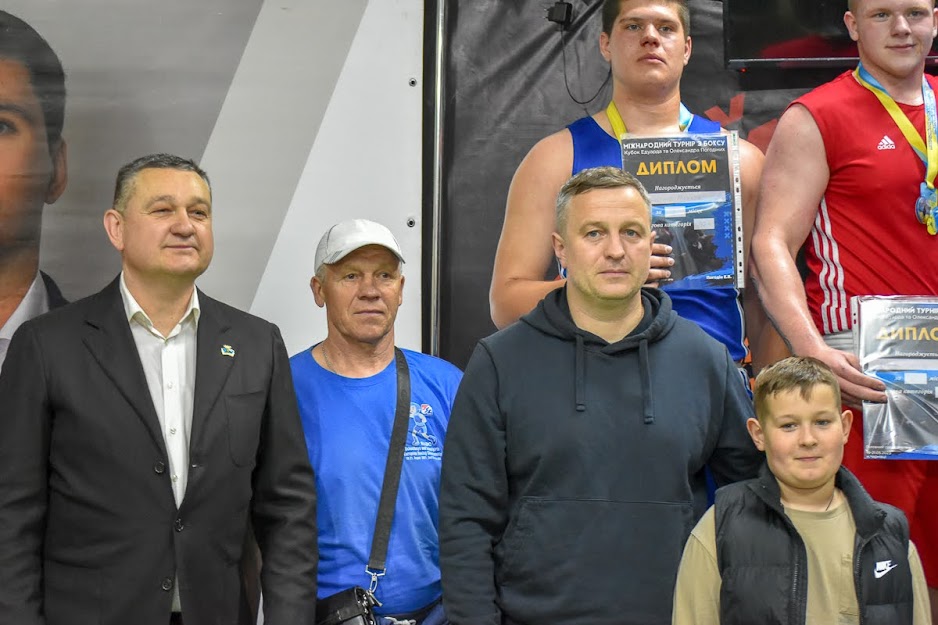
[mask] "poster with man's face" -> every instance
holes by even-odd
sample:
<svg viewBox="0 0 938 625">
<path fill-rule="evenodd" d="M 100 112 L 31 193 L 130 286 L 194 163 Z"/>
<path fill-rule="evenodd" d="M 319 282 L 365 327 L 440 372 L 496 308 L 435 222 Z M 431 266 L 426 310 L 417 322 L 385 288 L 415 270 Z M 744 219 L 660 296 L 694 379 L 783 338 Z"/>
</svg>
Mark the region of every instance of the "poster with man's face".
<svg viewBox="0 0 938 625">
<path fill-rule="evenodd" d="M 29 71 L 19 60 L 0 58 L 0 258 L 9 263 L 17 262 L 17 254 L 21 249 L 37 246 L 40 239 L 42 207 L 55 202 L 64 187 L 64 168 L 60 167 L 62 149 L 58 143 L 50 143 L 39 96 L 33 86 Z"/>
<path fill-rule="evenodd" d="M 423 3 L 415 1 L 225 0 L 186 1 L 104 0 L 73 4 L 49 0 L 9 0 L 2 8 L 10 17 L 3 27 L 23 40 L 18 50 L 7 50 L 0 41 L 0 343 L 6 325 L 100 290 L 120 272 L 120 257 L 105 237 L 101 216 L 111 206 L 115 174 L 121 165 L 147 153 L 168 152 L 198 161 L 212 180 L 216 251 L 211 267 L 197 283 L 208 294 L 279 324 L 291 354 L 325 337 L 325 319 L 309 291 L 316 241 L 330 225 L 353 216 L 385 222 L 404 247 L 409 286 L 397 328 L 405 346 L 420 348 L 421 139 Z M 62 65 L 65 86 L 56 88 L 48 53 Z M 64 122 L 55 130 L 55 101 L 64 109 Z"/>
</svg>

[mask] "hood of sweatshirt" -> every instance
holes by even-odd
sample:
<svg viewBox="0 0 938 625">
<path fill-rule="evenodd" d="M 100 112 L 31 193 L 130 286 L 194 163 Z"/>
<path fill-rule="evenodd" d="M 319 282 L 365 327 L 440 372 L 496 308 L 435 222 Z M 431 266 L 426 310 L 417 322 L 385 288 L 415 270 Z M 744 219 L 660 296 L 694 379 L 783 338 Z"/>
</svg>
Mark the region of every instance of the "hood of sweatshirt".
<svg viewBox="0 0 938 625">
<path fill-rule="evenodd" d="M 625 337 L 613 343 L 576 326 L 570 313 L 565 286 L 548 294 L 533 311 L 521 318 L 521 322 L 549 336 L 575 344 L 575 405 L 578 412 L 586 412 L 585 393 L 585 352 L 587 346 L 608 355 L 624 355 L 623 352 L 637 352 L 643 401 L 643 419 L 646 424 L 654 423 L 654 402 L 648 354 L 649 345 L 666 336 L 674 326 L 677 315 L 673 310 L 670 298 L 661 290 L 647 287 L 640 290 L 644 316 L 637 326 Z"/>
</svg>

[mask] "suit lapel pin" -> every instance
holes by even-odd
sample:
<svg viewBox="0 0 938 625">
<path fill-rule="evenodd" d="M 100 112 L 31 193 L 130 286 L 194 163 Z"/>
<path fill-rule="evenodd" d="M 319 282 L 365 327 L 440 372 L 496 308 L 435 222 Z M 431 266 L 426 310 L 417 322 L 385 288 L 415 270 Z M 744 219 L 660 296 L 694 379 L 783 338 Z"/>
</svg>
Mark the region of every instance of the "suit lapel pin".
<svg viewBox="0 0 938 625">
<path fill-rule="evenodd" d="M 233 358 L 235 355 L 235 350 L 229 345 L 226 344 L 221 347 L 220 351 L 221 355 L 231 357 Z"/>
</svg>

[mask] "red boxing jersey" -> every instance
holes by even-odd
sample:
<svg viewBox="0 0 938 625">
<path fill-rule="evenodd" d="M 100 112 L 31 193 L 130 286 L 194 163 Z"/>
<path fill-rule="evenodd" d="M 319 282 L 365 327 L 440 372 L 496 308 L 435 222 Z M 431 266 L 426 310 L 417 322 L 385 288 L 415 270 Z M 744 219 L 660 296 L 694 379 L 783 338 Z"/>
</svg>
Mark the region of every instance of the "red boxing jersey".
<svg viewBox="0 0 938 625">
<path fill-rule="evenodd" d="M 856 81 L 851 70 L 794 101 L 811 112 L 823 138 L 830 175 L 805 251 L 808 273 L 805 283 L 808 305 L 818 328 L 824 335 L 851 329 L 850 298 L 855 295 L 938 295 L 938 237 L 930 235 L 917 219 L 914 208 L 925 173 L 925 165 L 909 144 L 893 119 L 874 95 Z M 924 138 L 925 117 L 924 106 L 898 105 Z M 938 81 L 929 75 L 929 83 L 938 90 Z"/>
</svg>

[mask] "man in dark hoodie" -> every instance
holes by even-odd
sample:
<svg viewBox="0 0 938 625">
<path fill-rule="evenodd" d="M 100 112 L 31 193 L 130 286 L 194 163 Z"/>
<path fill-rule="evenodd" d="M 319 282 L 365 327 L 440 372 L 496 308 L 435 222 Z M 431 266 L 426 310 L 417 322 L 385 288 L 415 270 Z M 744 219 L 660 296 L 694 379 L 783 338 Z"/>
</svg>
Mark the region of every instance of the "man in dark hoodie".
<svg viewBox="0 0 938 625">
<path fill-rule="evenodd" d="M 444 451 L 440 504 L 440 545 L 444 606 L 453 625 L 542 624 L 670 624 L 673 585 L 685 540 L 707 506 L 704 471 L 708 465 L 720 485 L 756 475 L 760 458 L 744 427 L 753 410 L 738 372 L 725 347 L 672 311 L 670 298 L 660 290 L 642 287 L 648 274 L 653 237 L 649 199 L 640 182 L 619 168 L 605 167 L 582 171 L 565 184 L 558 197 L 554 252 L 568 273 L 567 285 L 549 295 L 517 323 L 478 343 L 455 400 Z"/>
</svg>

